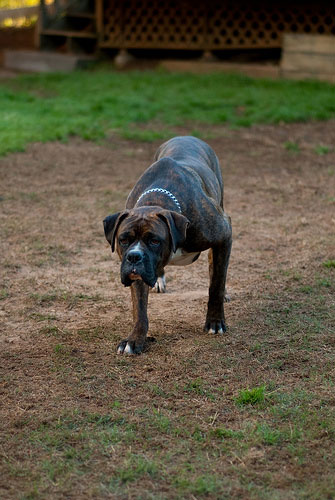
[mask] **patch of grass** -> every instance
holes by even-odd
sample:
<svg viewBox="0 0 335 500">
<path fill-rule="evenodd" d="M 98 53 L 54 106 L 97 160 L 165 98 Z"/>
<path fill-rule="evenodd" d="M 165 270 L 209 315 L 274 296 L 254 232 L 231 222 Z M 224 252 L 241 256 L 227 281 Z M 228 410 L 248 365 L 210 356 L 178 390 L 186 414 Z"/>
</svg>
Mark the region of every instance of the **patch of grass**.
<svg viewBox="0 0 335 500">
<path fill-rule="evenodd" d="M 34 464 L 39 486 L 43 489 L 48 483 L 61 487 L 77 478 L 83 477 L 88 468 L 95 467 L 94 460 L 104 458 L 109 460 L 110 454 L 115 444 L 121 442 L 128 443 L 135 438 L 133 425 L 129 425 L 124 418 L 117 415 L 92 413 L 75 411 L 71 414 L 63 414 L 54 419 L 43 423 L 35 430 L 28 429 L 26 438 L 34 451 Z"/>
<path fill-rule="evenodd" d="M 272 405 L 269 410 L 273 416 L 271 430 L 276 423 L 276 430 L 280 431 L 281 435 L 278 439 L 290 443 L 291 449 L 295 453 L 295 448 L 299 449 L 303 442 L 322 439 L 325 433 L 330 440 L 335 433 L 334 418 L 334 410 L 328 406 L 328 402 L 318 401 L 318 409 L 313 408 L 316 398 L 315 394 L 308 392 L 303 389 L 295 389 L 291 392 L 280 391 L 273 393 L 270 398 Z M 261 425 L 268 425 L 267 422 Z"/>
<path fill-rule="evenodd" d="M 151 390 L 153 394 L 159 396 L 163 398 L 167 398 L 168 396 L 168 395 L 161 386 L 157 385 L 153 384 L 155 385 L 150 386 L 150 390 Z"/>
<path fill-rule="evenodd" d="M 58 327 L 54 325 L 47 325 L 40 329 L 40 332 L 42 335 L 51 336 L 57 337 L 64 336 L 66 333 Z"/>
<path fill-rule="evenodd" d="M 153 411 L 153 423 L 156 428 L 161 432 L 168 433 L 171 429 L 171 422 L 169 418 L 170 417 L 168 417 L 158 410 L 154 408 Z"/>
<path fill-rule="evenodd" d="M 6 289 L 2 288 L 4 289 L 0 289 L 0 300 L 3 300 L 9 297 L 9 293 Z"/>
<path fill-rule="evenodd" d="M 57 320 L 57 318 L 55 315 L 49 314 L 44 314 L 36 312 L 30 314 L 29 318 L 33 319 L 38 322 L 49 321 Z"/>
<path fill-rule="evenodd" d="M 257 387 L 250 389 L 246 389 L 240 390 L 238 395 L 235 400 L 237 404 L 241 406 L 246 405 L 254 405 L 262 403 L 264 403 L 265 399 L 265 385 Z"/>
<path fill-rule="evenodd" d="M 211 431 L 211 435 L 215 438 L 220 440 L 235 439 L 243 439 L 244 435 L 245 434 L 241 431 L 236 431 L 222 427 L 218 427 L 212 430 Z"/>
<path fill-rule="evenodd" d="M 211 400 L 215 400 L 216 397 L 214 393 L 212 392 L 206 387 L 202 378 L 196 378 L 196 379 L 189 381 L 184 387 L 184 391 L 188 393 L 194 393 L 205 397 Z"/>
<path fill-rule="evenodd" d="M 321 287 L 332 288 L 333 282 L 330 278 L 318 278 L 316 284 L 317 282 L 317 286 Z"/>
<path fill-rule="evenodd" d="M 112 488 L 115 484 L 132 482 L 146 475 L 154 479 L 158 474 L 159 468 L 155 462 L 142 455 L 136 454 L 129 454 L 128 458 L 125 461 L 121 467 L 117 467 L 115 473 L 114 478 L 111 480 L 110 485 Z"/>
<path fill-rule="evenodd" d="M 54 352 L 57 356 L 66 357 L 70 356 L 71 352 L 71 348 L 65 345 L 61 344 L 56 344 L 53 349 Z"/>
<path fill-rule="evenodd" d="M 184 473 L 182 472 L 177 475 L 174 480 L 174 484 L 180 492 L 184 495 L 191 495 L 194 499 L 194 496 L 205 497 L 209 497 L 213 496 L 217 499 L 219 494 L 221 499 L 228 498 L 224 493 L 224 484 L 222 480 L 215 475 L 211 474 L 200 475 L 193 480 L 189 478 L 189 474 Z"/>
<path fill-rule="evenodd" d="M 276 445 L 280 443 L 284 438 L 284 434 L 278 429 L 274 429 L 270 428 L 267 424 L 259 424 L 257 427 L 256 432 L 260 437 L 262 441 L 263 444 L 270 445 Z"/>
<path fill-rule="evenodd" d="M 323 261 L 323 265 L 325 268 L 332 269 L 330 268 L 335 268 L 335 260 L 333 259 L 329 260 L 328 260 L 324 262 Z"/>
<path fill-rule="evenodd" d="M 203 387 L 203 381 L 201 378 L 197 378 L 197 379 L 191 381 L 187 384 L 185 386 L 185 391 L 190 392 L 194 392 L 198 394 L 204 394 L 205 392 L 204 388 Z"/>
<path fill-rule="evenodd" d="M 192 438 L 196 441 L 199 442 L 203 442 L 207 440 L 207 435 L 206 431 L 205 431 L 198 426 L 197 425 L 191 433 Z"/>
<path fill-rule="evenodd" d="M 261 343 L 257 342 L 255 344 L 251 345 L 249 349 L 250 349 L 250 351 L 255 353 L 257 352 L 261 352 L 263 348 L 263 345 Z"/>
<path fill-rule="evenodd" d="M 51 292 L 53 293 L 49 293 L 43 294 L 35 293 L 31 294 L 31 297 L 37 304 L 42 305 L 48 305 L 57 300 L 58 300 L 59 297 L 57 293 Z"/>
<path fill-rule="evenodd" d="M 34 141 L 68 140 L 71 136 L 76 135 L 88 140 L 100 140 L 114 130 L 129 138 L 144 140 L 161 139 L 173 134 L 173 127 L 188 124 L 228 124 L 234 127 L 249 126 L 255 123 L 273 123 L 328 119 L 335 117 L 335 99 L 332 85 L 322 82 L 308 82 L 257 80 L 238 75 L 219 74 L 201 75 L 165 73 L 161 71 L 120 73 L 101 71 L 78 72 L 71 74 L 50 74 L 24 75 L 0 85 L 0 107 L 5 110 L 0 119 L 0 129 L 1 137 L 0 154 L 24 150 L 27 144 Z M 77 98 L 80 89 L 81 100 Z"/>
<path fill-rule="evenodd" d="M 300 147 L 297 143 L 289 141 L 288 141 L 284 143 L 284 146 L 287 151 L 294 153 L 299 153 L 301 151 Z"/>
<path fill-rule="evenodd" d="M 300 290 L 301 292 L 307 294 L 312 294 L 314 290 L 313 286 L 311 285 L 305 285 L 300 288 Z"/>
<path fill-rule="evenodd" d="M 308 351 L 321 349 L 321 336 L 327 344 L 335 331 L 334 327 L 335 321 L 335 312 L 332 306 L 332 295 L 335 288 L 335 277 L 324 269 L 321 273 L 315 276 L 313 281 L 308 283 L 300 283 L 297 288 L 291 288 L 287 289 L 285 298 L 278 300 L 278 296 L 269 297 L 268 305 L 264 306 L 263 311 L 264 315 L 263 320 L 268 330 L 268 334 L 279 336 L 287 342 L 287 346 L 295 349 Z M 292 286 L 290 282 L 287 285 Z"/>
<path fill-rule="evenodd" d="M 57 420 L 43 423 L 38 429 L 30 434 L 29 439 L 34 444 L 46 449 L 50 452 L 64 452 L 68 454 L 69 448 L 73 457 L 74 453 L 71 451 L 75 446 L 79 454 L 79 448 L 89 449 L 93 446 L 95 441 L 104 447 L 119 442 L 123 439 L 128 441 L 130 436 L 133 436 L 134 426 L 127 423 L 125 418 L 117 414 L 113 415 L 74 411 L 73 414 L 64 414 L 59 416 Z"/>
<path fill-rule="evenodd" d="M 331 150 L 331 148 L 329 146 L 319 145 L 314 148 L 315 153 L 317 153 L 319 155 L 323 155 L 328 154 Z"/>
</svg>

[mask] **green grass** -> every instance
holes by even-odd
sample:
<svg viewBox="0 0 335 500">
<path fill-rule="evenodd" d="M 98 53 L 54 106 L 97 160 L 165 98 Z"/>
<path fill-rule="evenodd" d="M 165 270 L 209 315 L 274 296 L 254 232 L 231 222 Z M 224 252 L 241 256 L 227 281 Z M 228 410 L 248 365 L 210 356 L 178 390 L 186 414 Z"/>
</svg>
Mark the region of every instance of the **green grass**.
<svg viewBox="0 0 335 500">
<path fill-rule="evenodd" d="M 319 145 L 315 147 L 314 150 L 318 155 L 323 155 L 327 154 L 331 151 L 331 147 L 323 145 Z"/>
<path fill-rule="evenodd" d="M 293 153 L 299 153 L 300 151 L 300 147 L 297 143 L 289 141 L 288 141 L 284 143 L 284 148 Z"/>
<path fill-rule="evenodd" d="M 238 396 L 236 399 L 236 403 L 239 405 L 255 405 L 261 403 L 263 403 L 265 399 L 265 386 L 261 386 L 250 389 L 245 389 L 240 391 Z"/>
<path fill-rule="evenodd" d="M 208 498 L 231 498 L 229 493 L 231 488 L 238 485 L 245 494 L 247 489 L 253 489 L 253 472 L 244 467 L 250 454 L 270 457 L 283 452 L 290 463 L 304 464 L 310 455 L 309 445 L 322 439 L 331 442 L 335 436 L 334 411 L 316 395 L 301 388 L 290 392 L 279 389 L 268 393 L 267 405 L 262 407 L 262 413 L 253 405 L 238 409 L 239 415 L 236 429 L 222 427 L 210 428 L 206 422 L 197 420 L 195 416 L 180 421 L 180 415 L 173 409 L 159 411 L 152 407 L 140 407 L 133 414 L 119 404 L 111 404 L 109 413 L 89 412 L 78 409 L 72 411 L 58 412 L 41 421 L 30 418 L 21 421 L 17 425 L 18 439 L 29 449 L 34 458 L 33 466 L 28 470 L 29 456 L 23 455 L 25 460 L 8 464 L 11 475 L 30 480 L 31 495 L 36 487 L 36 498 L 45 498 L 46 491 L 66 491 L 94 472 L 95 495 L 99 497 L 111 493 L 121 498 L 131 493 L 137 499 L 136 492 L 140 492 L 143 498 L 159 498 L 159 492 L 168 491 L 172 498 Z M 275 486 L 266 473 L 260 473 L 262 482 L 270 480 L 268 485 L 273 494 Z M 224 474 L 221 464 L 223 459 L 226 465 Z M 158 419 L 165 424 L 157 426 Z M 155 399 L 155 405 L 159 405 L 159 399 Z"/>
<path fill-rule="evenodd" d="M 157 475 L 158 471 L 158 467 L 156 463 L 148 459 L 144 456 L 134 454 L 130 454 L 129 456 L 122 466 L 117 468 L 115 472 L 115 478 L 111 482 L 112 487 L 119 483 L 124 483 L 136 481 L 138 479 L 147 474 L 153 478 Z"/>
<path fill-rule="evenodd" d="M 326 268 L 330 268 L 328 269 L 335 268 L 335 259 L 330 259 L 332 260 L 328 260 L 323 263 L 323 266 Z"/>
<path fill-rule="evenodd" d="M 288 344 L 295 348 L 307 350 L 312 349 L 319 349 L 320 339 L 320 335 L 325 335 L 328 331 L 327 341 L 332 336 L 335 331 L 334 326 L 335 316 L 333 306 L 331 302 L 335 287 L 335 279 L 328 270 L 332 267 L 331 261 L 326 261 L 330 262 L 329 267 L 324 265 L 323 275 L 316 275 L 314 279 L 307 284 L 302 284 L 295 292 L 295 297 L 280 304 L 275 300 L 269 297 L 271 304 L 264 309 L 265 314 L 264 321 L 268 328 L 268 332 L 276 334 L 287 340 Z M 290 293 L 286 292 L 288 298 Z"/>
<path fill-rule="evenodd" d="M 330 84 L 319 82 L 305 82 L 257 80 L 238 75 L 216 74 L 207 75 L 171 74 L 158 71 L 122 73 L 101 71 L 79 72 L 68 74 L 49 74 L 25 75 L 0 84 L 0 106 L 3 111 L 0 120 L 0 132 L 1 136 L 0 155 L 13 151 L 23 151 L 29 142 L 58 140 L 65 141 L 71 136 L 75 135 L 88 140 L 99 140 L 111 133 L 117 131 L 127 138 L 145 140 L 163 139 L 173 134 L 174 128 L 192 123 L 192 131 L 195 124 L 228 124 L 234 127 L 249 126 L 255 123 L 274 123 L 329 119 L 335 116 L 335 98 L 334 87 Z"/>
<path fill-rule="evenodd" d="M 9 292 L 4 288 L 2 289 L 0 289 L 0 300 L 3 300 L 9 297 Z"/>
</svg>

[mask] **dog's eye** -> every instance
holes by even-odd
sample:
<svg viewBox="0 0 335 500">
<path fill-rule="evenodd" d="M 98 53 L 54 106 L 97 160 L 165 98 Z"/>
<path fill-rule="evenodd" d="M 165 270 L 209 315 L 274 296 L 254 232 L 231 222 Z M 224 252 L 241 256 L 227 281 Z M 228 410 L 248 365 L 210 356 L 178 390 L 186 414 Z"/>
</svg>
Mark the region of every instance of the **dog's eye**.
<svg viewBox="0 0 335 500">
<path fill-rule="evenodd" d="M 122 246 L 124 246 L 128 245 L 128 239 L 126 238 L 120 238 L 119 240 L 119 244 Z"/>
<path fill-rule="evenodd" d="M 154 238 L 150 240 L 150 244 L 153 246 L 158 246 L 160 243 L 161 242 L 157 239 Z"/>
</svg>

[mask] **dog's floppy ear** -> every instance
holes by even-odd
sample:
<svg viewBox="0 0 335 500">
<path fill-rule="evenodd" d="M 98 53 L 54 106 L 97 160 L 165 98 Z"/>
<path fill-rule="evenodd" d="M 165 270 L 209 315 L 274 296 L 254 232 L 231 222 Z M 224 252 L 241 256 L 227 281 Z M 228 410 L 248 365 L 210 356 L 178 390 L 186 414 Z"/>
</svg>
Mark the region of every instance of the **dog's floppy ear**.
<svg viewBox="0 0 335 500">
<path fill-rule="evenodd" d="M 186 232 L 190 222 L 186 217 L 176 212 L 172 211 L 165 210 L 156 214 L 167 224 L 171 239 L 173 252 L 176 252 L 177 248 L 182 245 L 186 238 Z"/>
<path fill-rule="evenodd" d="M 105 236 L 107 240 L 110 244 L 112 249 L 112 252 L 114 252 L 115 246 L 115 238 L 117 231 L 118 228 L 121 222 L 128 216 L 129 212 L 125 211 L 126 212 L 119 212 L 112 215 L 107 216 L 103 221 Z"/>
</svg>

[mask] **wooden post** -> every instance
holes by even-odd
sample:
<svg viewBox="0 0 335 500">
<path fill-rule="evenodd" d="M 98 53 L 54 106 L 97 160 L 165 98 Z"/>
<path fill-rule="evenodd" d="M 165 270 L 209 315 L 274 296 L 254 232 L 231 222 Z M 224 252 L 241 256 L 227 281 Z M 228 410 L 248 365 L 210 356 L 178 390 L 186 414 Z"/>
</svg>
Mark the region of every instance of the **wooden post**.
<svg viewBox="0 0 335 500">
<path fill-rule="evenodd" d="M 97 37 L 98 45 L 103 39 L 104 25 L 103 20 L 104 22 L 103 15 L 103 0 L 96 0 L 95 5 L 96 26 Z"/>
</svg>

